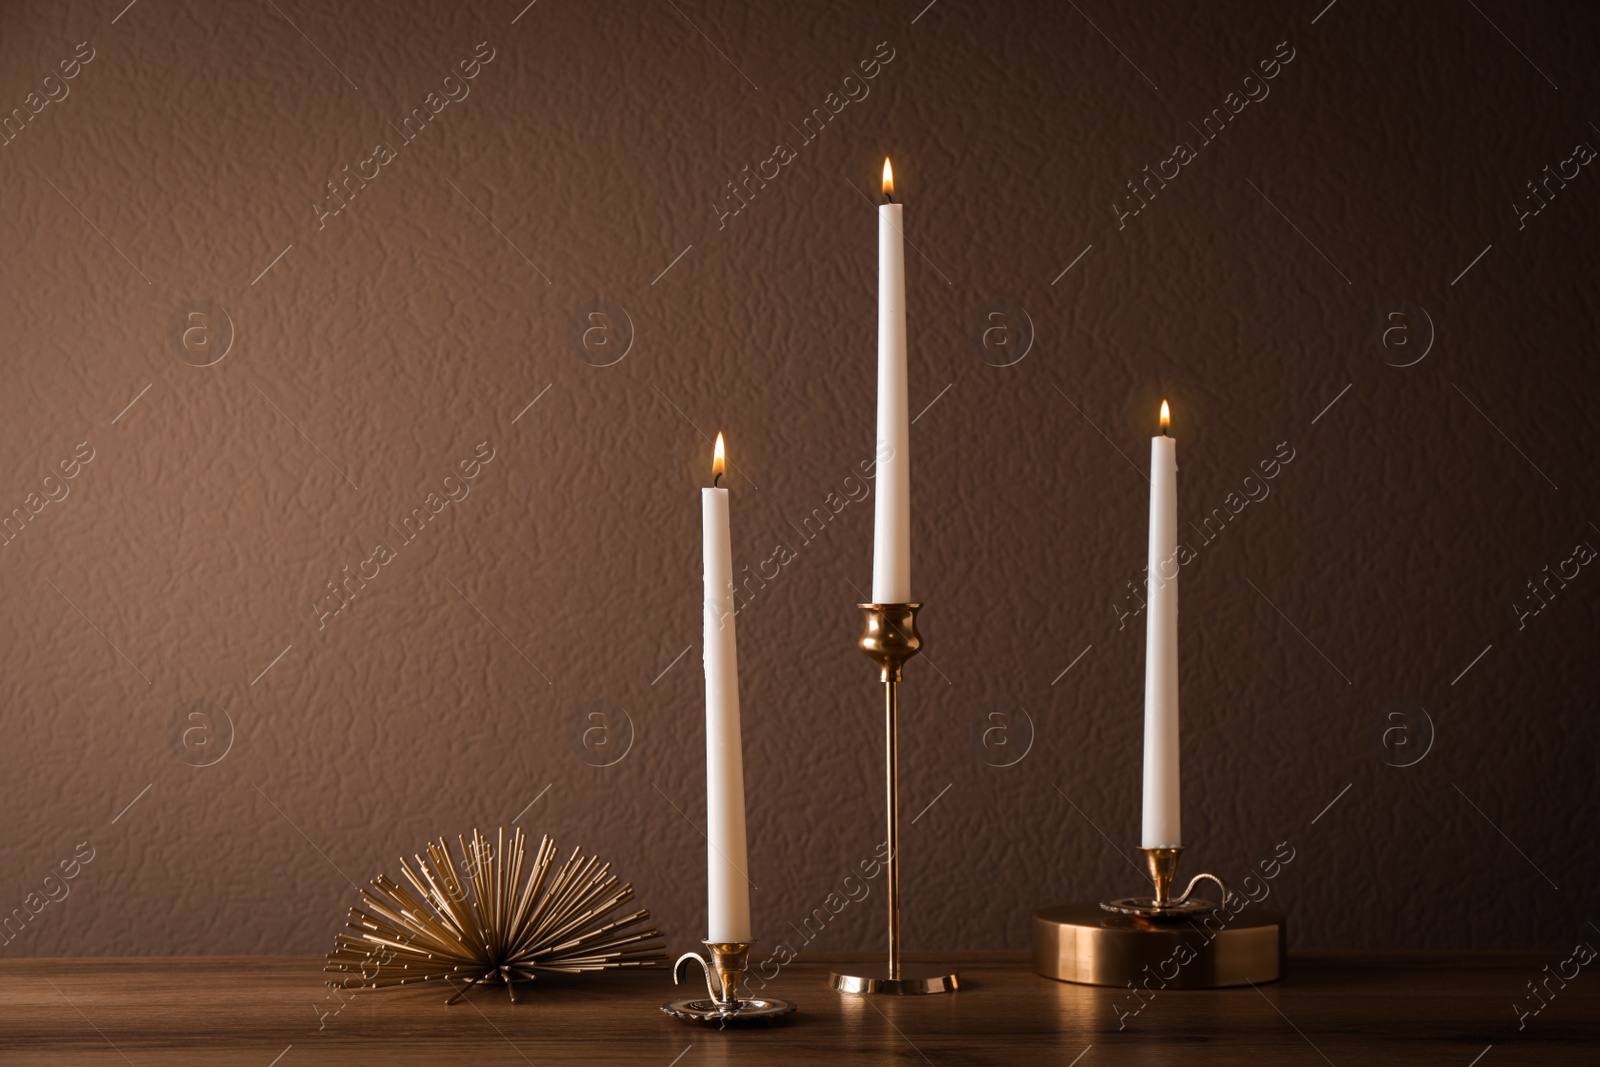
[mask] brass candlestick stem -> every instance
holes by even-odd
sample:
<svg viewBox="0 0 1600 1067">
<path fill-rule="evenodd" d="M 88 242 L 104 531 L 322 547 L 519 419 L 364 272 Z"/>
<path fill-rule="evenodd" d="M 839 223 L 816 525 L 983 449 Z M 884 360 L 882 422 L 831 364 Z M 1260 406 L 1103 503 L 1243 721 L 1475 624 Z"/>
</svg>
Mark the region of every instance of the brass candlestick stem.
<svg viewBox="0 0 1600 1067">
<path fill-rule="evenodd" d="M 794 1012 L 796 1008 L 794 1003 L 776 998 L 758 997 L 739 998 L 738 992 L 748 970 L 748 956 L 754 942 L 717 942 L 705 941 L 710 961 L 696 952 L 685 953 L 676 961 L 673 971 L 674 985 L 682 983 L 685 963 L 697 962 L 704 970 L 708 998 L 690 998 L 671 1002 L 662 1006 L 662 1012 L 687 1021 L 713 1023 L 724 1026 L 730 1023 L 770 1022 Z"/>
<path fill-rule="evenodd" d="M 885 685 L 886 756 L 886 838 L 888 857 L 886 865 L 889 951 L 887 977 L 830 974 L 830 987 L 842 992 L 899 995 L 924 994 L 956 991 L 959 984 L 956 973 L 910 976 L 904 974 L 901 962 L 901 926 L 899 868 L 897 739 L 898 731 L 898 690 L 904 663 L 921 650 L 921 640 L 916 628 L 916 615 L 921 603 L 857 604 L 864 616 L 864 627 L 857 646 L 878 664 L 881 682 Z"/>
</svg>

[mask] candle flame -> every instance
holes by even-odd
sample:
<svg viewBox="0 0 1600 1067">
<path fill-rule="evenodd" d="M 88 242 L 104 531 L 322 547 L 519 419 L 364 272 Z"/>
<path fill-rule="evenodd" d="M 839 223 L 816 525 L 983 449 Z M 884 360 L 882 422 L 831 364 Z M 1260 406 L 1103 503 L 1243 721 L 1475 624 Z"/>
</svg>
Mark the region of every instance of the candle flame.
<svg viewBox="0 0 1600 1067">
<path fill-rule="evenodd" d="M 714 448 L 714 457 L 712 467 L 714 484 L 725 472 L 726 463 L 725 454 L 725 447 L 723 434 L 719 431 Z"/>
<path fill-rule="evenodd" d="M 1169 429 L 1171 418 L 1169 405 L 1167 401 L 1163 398 L 1160 411 L 1160 426 L 1164 436 Z"/>
<path fill-rule="evenodd" d="M 882 181 L 882 188 L 883 192 L 886 197 L 892 197 L 894 192 L 894 183 L 892 167 L 889 158 L 886 157 L 883 168 Z"/>
</svg>

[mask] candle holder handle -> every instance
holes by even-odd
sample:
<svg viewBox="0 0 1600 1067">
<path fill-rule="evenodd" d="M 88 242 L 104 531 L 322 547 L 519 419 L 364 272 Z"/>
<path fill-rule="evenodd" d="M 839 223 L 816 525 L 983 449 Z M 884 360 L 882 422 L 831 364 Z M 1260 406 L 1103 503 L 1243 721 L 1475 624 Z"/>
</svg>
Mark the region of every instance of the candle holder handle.
<svg viewBox="0 0 1600 1067">
<path fill-rule="evenodd" d="M 686 1021 L 715 1023 L 720 1026 L 750 1022 L 771 1022 L 796 1011 L 795 1003 L 777 998 L 757 997 L 739 998 L 738 991 L 748 971 L 748 955 L 755 942 L 720 942 L 704 941 L 710 960 L 696 952 L 686 952 L 673 965 L 674 985 L 682 983 L 687 964 L 692 961 L 702 966 L 707 988 L 707 999 L 691 998 L 662 1005 L 662 1012 Z"/>
<path fill-rule="evenodd" d="M 957 974 L 906 977 L 901 966 L 901 924 L 898 833 L 898 686 L 902 679 L 904 663 L 922 650 L 922 641 L 915 625 L 920 603 L 865 604 L 856 605 L 863 614 L 863 629 L 857 643 L 860 650 L 878 665 L 880 680 L 885 686 L 885 738 L 886 824 L 886 885 L 889 951 L 886 977 L 830 973 L 830 986 L 839 992 L 905 995 L 956 991 L 959 983 Z"/>
<path fill-rule="evenodd" d="M 1196 886 L 1202 881 L 1209 880 L 1217 886 L 1220 892 L 1221 904 L 1227 904 L 1233 897 L 1233 893 L 1219 876 L 1206 872 L 1202 872 L 1192 877 L 1183 894 L 1171 901 L 1175 905 L 1181 905 L 1188 902 Z"/>
</svg>

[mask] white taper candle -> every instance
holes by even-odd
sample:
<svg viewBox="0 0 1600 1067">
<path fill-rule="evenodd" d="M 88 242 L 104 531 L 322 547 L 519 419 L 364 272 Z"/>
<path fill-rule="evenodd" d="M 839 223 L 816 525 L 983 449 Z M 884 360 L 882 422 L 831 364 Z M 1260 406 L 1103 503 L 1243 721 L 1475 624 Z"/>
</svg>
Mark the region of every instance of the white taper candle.
<svg viewBox="0 0 1600 1067">
<path fill-rule="evenodd" d="M 910 526 L 909 435 L 904 251 L 902 206 L 891 202 L 878 207 L 879 284 L 876 485 L 872 595 L 874 603 L 910 603 Z M 883 179 L 885 196 L 893 196 L 892 168 L 886 158 Z"/>
<path fill-rule="evenodd" d="M 704 655 L 706 710 L 706 780 L 707 800 L 708 942 L 749 942 L 751 937 L 745 806 L 729 514 L 729 491 L 721 488 L 702 489 L 704 590 Z M 714 474 L 722 474 L 724 444 L 720 432 L 716 444 Z"/>
<path fill-rule="evenodd" d="M 1163 434 L 1152 438 L 1147 583 L 1147 651 L 1146 655 L 1142 848 L 1181 846 L 1179 730 L 1177 504 L 1175 440 L 1166 434 L 1171 415 L 1165 400 L 1161 412 Z"/>
</svg>

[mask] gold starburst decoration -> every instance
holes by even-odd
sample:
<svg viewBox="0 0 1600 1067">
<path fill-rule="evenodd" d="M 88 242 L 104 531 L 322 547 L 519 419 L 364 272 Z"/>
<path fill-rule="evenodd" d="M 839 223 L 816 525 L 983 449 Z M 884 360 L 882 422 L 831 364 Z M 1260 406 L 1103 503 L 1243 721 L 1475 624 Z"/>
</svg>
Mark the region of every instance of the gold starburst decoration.
<svg viewBox="0 0 1600 1067">
<path fill-rule="evenodd" d="M 445 1002 L 452 1005 L 477 985 L 502 980 L 512 1001 L 516 1000 L 514 982 L 534 980 L 537 971 L 573 973 L 664 964 L 663 936 L 654 928 L 632 929 L 651 914 L 645 908 L 611 919 L 611 914 L 634 897 L 632 884 L 620 884 L 609 865 L 576 850 L 553 871 L 556 849 L 548 836 L 543 836 L 525 883 L 523 879 L 526 837 L 518 828 L 507 842 L 503 828 L 494 843 L 474 829 L 470 842 L 457 836 L 466 875 L 464 879 L 445 838 L 428 844 L 425 856 L 413 856 L 414 867 L 402 858 L 400 867 L 416 893 L 382 875 L 361 891 L 364 906 L 350 909 L 347 931 L 338 933 L 324 971 L 345 976 L 328 985 L 347 988 L 375 988 L 434 981 L 448 982 L 456 992 Z"/>
</svg>

